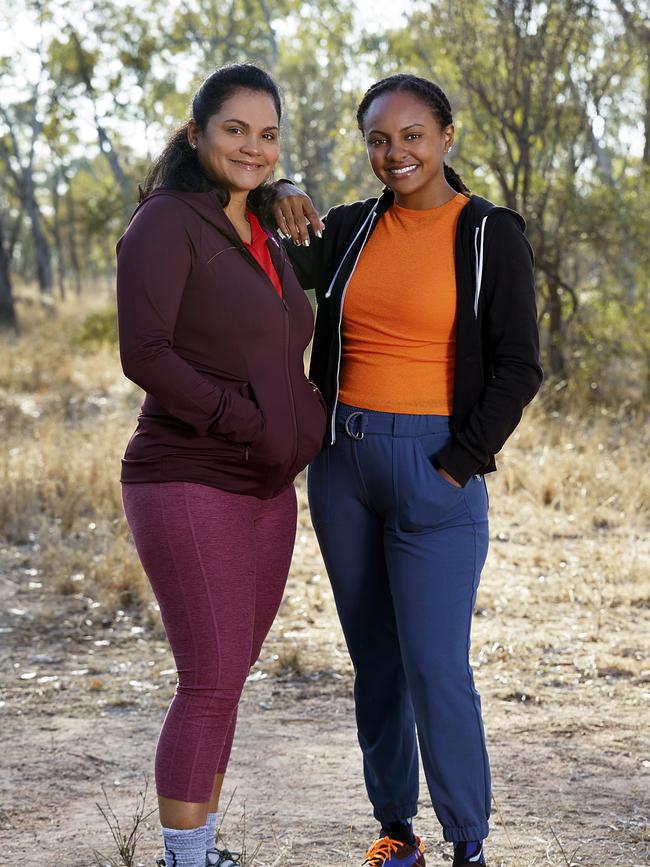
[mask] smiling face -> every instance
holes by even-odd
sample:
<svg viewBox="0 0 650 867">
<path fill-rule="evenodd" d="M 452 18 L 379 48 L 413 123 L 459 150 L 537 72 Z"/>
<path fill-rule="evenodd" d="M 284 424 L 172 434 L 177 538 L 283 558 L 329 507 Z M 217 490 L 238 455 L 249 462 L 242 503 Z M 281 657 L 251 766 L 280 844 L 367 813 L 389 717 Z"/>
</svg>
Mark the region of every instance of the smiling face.
<svg viewBox="0 0 650 867">
<path fill-rule="evenodd" d="M 271 174 L 279 157 L 279 119 L 273 100 L 269 94 L 246 90 L 241 90 L 234 93 L 208 121 L 202 132 L 194 121 L 190 121 L 188 128 L 188 140 L 196 150 L 199 162 L 206 174 L 223 184 L 230 193 L 248 192 L 260 186 Z"/>
<path fill-rule="evenodd" d="M 414 209 L 424 209 L 436 207 L 455 194 L 444 178 L 443 158 L 453 143 L 454 131 L 453 125 L 442 128 L 429 105 L 417 96 L 404 90 L 385 93 L 372 101 L 363 119 L 363 132 L 373 172 L 382 183 L 394 192 L 397 204 Z"/>
</svg>

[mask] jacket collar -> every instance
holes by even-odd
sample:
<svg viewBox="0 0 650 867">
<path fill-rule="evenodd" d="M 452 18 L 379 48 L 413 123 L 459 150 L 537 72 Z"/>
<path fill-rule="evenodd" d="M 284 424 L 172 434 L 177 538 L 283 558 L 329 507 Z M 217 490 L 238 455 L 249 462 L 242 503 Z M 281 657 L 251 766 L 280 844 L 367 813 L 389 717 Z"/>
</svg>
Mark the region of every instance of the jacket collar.
<svg viewBox="0 0 650 867">
<path fill-rule="evenodd" d="M 517 212 L 512 209 L 497 205 L 485 198 L 471 193 L 468 204 L 463 210 L 469 216 L 473 225 L 478 226 L 487 215 L 498 212 L 507 212 L 513 214 L 521 225 L 522 231 L 527 227 L 524 218 Z M 394 201 L 394 193 L 389 189 L 385 187 L 377 200 L 376 211 L 377 216 L 380 217 L 390 208 Z"/>
<path fill-rule="evenodd" d="M 213 190 L 205 192 L 188 192 L 166 188 L 158 188 L 151 193 L 141 204 L 155 197 L 164 196 L 172 197 L 185 203 L 201 218 L 213 226 L 232 243 L 243 248 L 244 245 L 233 225 L 227 216 L 219 198 L 217 191 Z"/>
</svg>

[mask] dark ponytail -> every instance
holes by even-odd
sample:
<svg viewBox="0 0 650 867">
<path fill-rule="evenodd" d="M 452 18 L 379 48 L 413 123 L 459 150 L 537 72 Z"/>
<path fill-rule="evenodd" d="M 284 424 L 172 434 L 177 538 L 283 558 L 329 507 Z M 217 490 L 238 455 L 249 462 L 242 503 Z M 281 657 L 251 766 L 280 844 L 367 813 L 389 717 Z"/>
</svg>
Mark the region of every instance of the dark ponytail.
<svg viewBox="0 0 650 867">
<path fill-rule="evenodd" d="M 154 190 L 162 187 L 186 191 L 201 192 L 217 189 L 222 199 L 222 188 L 204 173 L 188 140 L 188 120 L 176 130 L 169 139 L 162 152 L 155 160 L 150 167 L 143 183 L 138 187 L 139 195 L 139 201 L 143 201 Z"/>
<path fill-rule="evenodd" d="M 416 96 L 430 107 L 441 128 L 445 128 L 454 122 L 450 103 L 446 95 L 438 85 L 430 81 L 411 74 L 395 74 L 377 82 L 368 89 L 362 99 L 357 112 L 357 121 L 359 129 L 363 133 L 364 129 L 363 125 L 366 113 L 374 100 L 378 97 L 389 92 L 406 91 Z M 450 186 L 458 192 L 469 195 L 470 191 L 456 171 L 444 162 L 444 173 L 445 179 Z"/>
<path fill-rule="evenodd" d="M 444 162 L 444 177 L 448 184 L 455 190 L 466 195 L 470 195 L 470 190 L 464 183 L 459 175 L 451 166 Z"/>
<path fill-rule="evenodd" d="M 188 138 L 189 119 L 173 133 L 162 152 L 149 168 L 143 184 L 139 188 L 139 202 L 160 187 L 188 192 L 216 192 L 221 203 L 225 208 L 230 198 L 228 190 L 223 184 L 207 175 L 199 163 L 196 151 L 190 146 Z M 272 78 L 265 71 L 252 64 L 244 63 L 230 65 L 219 68 L 203 81 L 192 101 L 191 117 L 202 132 L 206 129 L 209 120 L 234 93 L 243 90 L 268 94 L 273 99 L 279 122 L 281 118 L 281 102 L 278 90 Z M 262 185 L 248 194 L 248 204 L 259 216 L 264 217 L 271 194 L 270 186 Z"/>
</svg>

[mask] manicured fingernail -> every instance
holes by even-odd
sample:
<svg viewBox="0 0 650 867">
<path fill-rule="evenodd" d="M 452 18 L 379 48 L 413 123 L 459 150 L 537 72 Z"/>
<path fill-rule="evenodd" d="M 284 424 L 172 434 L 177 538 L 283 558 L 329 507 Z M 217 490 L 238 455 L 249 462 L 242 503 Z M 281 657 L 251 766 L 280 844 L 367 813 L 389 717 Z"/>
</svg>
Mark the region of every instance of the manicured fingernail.
<svg viewBox="0 0 650 867">
<path fill-rule="evenodd" d="M 322 231 L 319 229 L 318 228 L 315 232 L 316 238 L 317 236 L 320 240 L 322 237 Z"/>
<path fill-rule="evenodd" d="M 303 243 L 303 246 L 308 247 L 309 247 L 310 244 L 309 239 L 305 239 L 302 243 Z"/>
<path fill-rule="evenodd" d="M 300 240 L 293 239 L 295 240 L 293 241 L 296 246 L 301 246 L 301 244 Z"/>
</svg>

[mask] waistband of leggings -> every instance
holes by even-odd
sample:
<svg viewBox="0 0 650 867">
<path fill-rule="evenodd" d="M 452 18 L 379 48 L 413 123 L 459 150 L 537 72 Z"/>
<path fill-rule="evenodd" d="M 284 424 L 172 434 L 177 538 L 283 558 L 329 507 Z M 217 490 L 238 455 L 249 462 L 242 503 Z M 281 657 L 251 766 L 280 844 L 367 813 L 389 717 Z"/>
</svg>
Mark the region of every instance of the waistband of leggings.
<svg viewBox="0 0 650 867">
<path fill-rule="evenodd" d="M 338 432 L 346 434 L 355 439 L 360 439 L 362 435 L 385 435 L 411 437 L 435 433 L 450 433 L 450 417 L 442 415 L 418 415 L 382 412 L 339 403 L 337 407 L 335 425 Z"/>
</svg>

